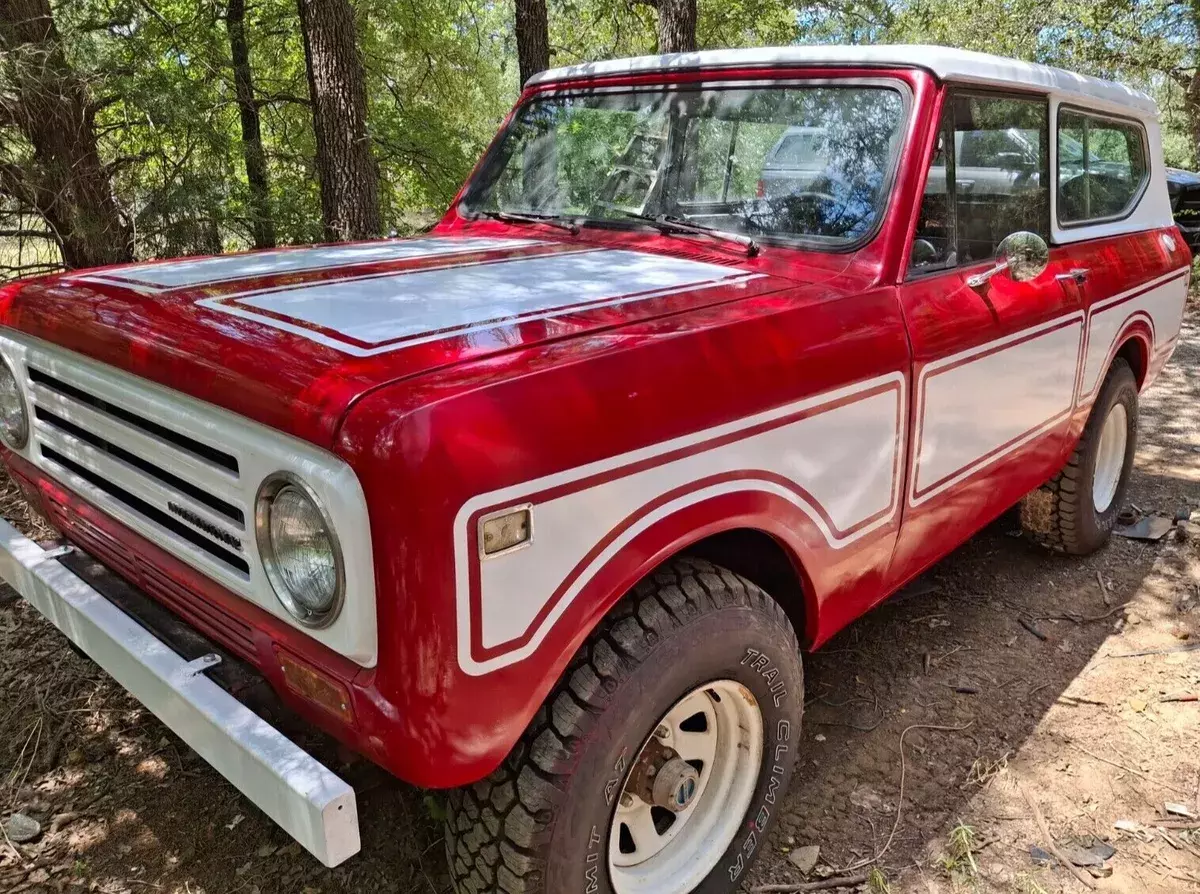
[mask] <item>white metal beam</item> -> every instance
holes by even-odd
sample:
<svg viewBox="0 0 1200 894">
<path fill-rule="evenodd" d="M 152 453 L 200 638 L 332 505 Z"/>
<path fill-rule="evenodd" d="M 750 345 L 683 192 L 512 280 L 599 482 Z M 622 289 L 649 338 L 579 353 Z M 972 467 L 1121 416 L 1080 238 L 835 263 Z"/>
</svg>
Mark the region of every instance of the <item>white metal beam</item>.
<svg viewBox="0 0 1200 894">
<path fill-rule="evenodd" d="M 336 866 L 360 850 L 355 793 L 347 784 L 221 688 L 111 602 L 57 561 L 47 561 L 47 551 L 19 533 L 10 523 L 0 520 L 0 575 L 71 640 L 291 836 L 327 866 Z"/>
</svg>

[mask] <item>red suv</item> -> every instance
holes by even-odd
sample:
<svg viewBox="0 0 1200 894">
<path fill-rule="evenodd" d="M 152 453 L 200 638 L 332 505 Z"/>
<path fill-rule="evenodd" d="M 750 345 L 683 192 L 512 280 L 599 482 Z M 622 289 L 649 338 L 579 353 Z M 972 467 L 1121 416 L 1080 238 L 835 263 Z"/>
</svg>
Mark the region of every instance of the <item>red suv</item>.
<svg viewBox="0 0 1200 894">
<path fill-rule="evenodd" d="M 34 505 L 65 534 L 65 546 L 39 547 L 0 522 L 0 574 L 321 861 L 335 865 L 359 849 L 354 792 L 222 688 L 222 669 L 252 667 L 294 711 L 405 780 L 451 791 L 446 845 L 459 892 L 731 892 L 764 843 L 796 763 L 803 698 L 801 648 L 815 648 L 1018 501 L 1031 536 L 1064 553 L 1088 553 L 1105 543 L 1123 499 L 1136 443 L 1138 396 L 1164 366 L 1177 340 L 1191 256 L 1172 221 L 1156 109 L 1149 97 L 1119 85 L 1020 62 L 949 49 L 875 46 L 744 50 L 593 63 L 537 75 L 443 221 L 427 237 L 139 264 L 28 280 L 0 291 L 0 426 L 6 466 Z M 810 134 L 800 174 L 776 177 L 767 161 L 787 134 Z"/>
</svg>

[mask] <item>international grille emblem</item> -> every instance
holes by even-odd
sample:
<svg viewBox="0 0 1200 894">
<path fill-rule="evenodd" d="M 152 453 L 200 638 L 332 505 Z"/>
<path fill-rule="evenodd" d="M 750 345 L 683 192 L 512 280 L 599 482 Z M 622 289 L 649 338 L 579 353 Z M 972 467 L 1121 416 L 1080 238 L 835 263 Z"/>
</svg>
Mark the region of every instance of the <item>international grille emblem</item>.
<svg viewBox="0 0 1200 894">
<path fill-rule="evenodd" d="M 236 550 L 241 552 L 243 548 L 240 539 L 201 517 L 195 512 L 172 501 L 168 501 L 168 510 L 186 521 L 194 527 Z"/>
</svg>

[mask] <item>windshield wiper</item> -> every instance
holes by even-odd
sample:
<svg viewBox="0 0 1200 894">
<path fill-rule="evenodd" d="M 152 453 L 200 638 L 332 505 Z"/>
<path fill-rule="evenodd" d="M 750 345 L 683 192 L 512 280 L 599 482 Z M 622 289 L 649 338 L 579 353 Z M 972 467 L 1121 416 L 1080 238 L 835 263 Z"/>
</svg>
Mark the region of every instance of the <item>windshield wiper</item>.
<svg viewBox="0 0 1200 894">
<path fill-rule="evenodd" d="M 578 235 L 580 229 L 578 225 L 559 216 L 491 210 L 478 210 L 476 215 L 506 222 L 521 223 L 543 224 L 556 227 L 565 230 L 573 235 Z"/>
<path fill-rule="evenodd" d="M 628 218 L 646 222 L 665 234 L 688 234 L 703 235 L 722 240 L 734 242 L 745 246 L 747 257 L 754 257 L 761 251 L 757 241 L 745 235 L 729 232 L 718 228 L 686 221 L 670 215 L 662 214 L 656 216 L 622 210 L 622 215 Z"/>
</svg>

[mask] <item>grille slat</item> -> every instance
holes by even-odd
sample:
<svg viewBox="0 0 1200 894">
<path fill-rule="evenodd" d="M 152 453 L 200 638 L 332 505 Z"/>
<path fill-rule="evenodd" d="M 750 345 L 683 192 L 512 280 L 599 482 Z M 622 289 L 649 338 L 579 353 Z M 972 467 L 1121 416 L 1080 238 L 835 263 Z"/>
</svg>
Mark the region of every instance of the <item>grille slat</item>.
<svg viewBox="0 0 1200 894">
<path fill-rule="evenodd" d="M 153 458 L 156 464 L 180 476 L 212 496 L 230 502 L 239 500 L 239 477 L 223 466 L 200 457 L 152 434 L 127 425 L 109 414 L 97 410 L 89 405 L 65 396 L 42 385 L 34 383 L 29 391 L 35 407 L 96 436 L 134 455 L 147 459 Z"/>
<path fill-rule="evenodd" d="M 37 436 L 45 454 L 48 448 L 72 460 L 102 480 L 107 487 L 127 491 L 146 503 L 165 513 L 170 513 L 190 522 L 217 542 L 232 546 L 234 541 L 240 544 L 245 527 L 195 501 L 182 492 L 166 486 L 121 459 L 97 449 L 79 438 L 39 424 L 37 428 Z"/>
<path fill-rule="evenodd" d="M 39 407 L 35 407 L 35 418 L 41 423 L 85 443 L 94 449 L 108 455 L 141 472 L 168 489 L 184 495 L 218 513 L 239 528 L 244 528 L 244 512 L 236 506 L 209 493 L 174 474 L 75 424 Z"/>
<path fill-rule="evenodd" d="M 28 369 L 29 378 L 33 382 L 109 415 L 130 427 L 156 436 L 199 457 L 203 458 L 236 474 L 239 469 L 238 458 L 226 452 L 197 440 L 91 394 L 80 388 L 31 365 Z"/>
<path fill-rule="evenodd" d="M 191 433 L 176 431 L 161 418 L 151 418 L 133 402 L 124 406 L 109 387 L 96 394 L 69 368 L 56 364 L 46 368 L 27 362 L 34 439 L 43 464 L 70 481 L 80 491 L 137 524 L 144 534 L 163 538 L 210 566 L 248 582 L 251 569 L 246 545 L 248 511 L 240 487 L 238 458 L 225 450 L 202 442 Z"/>
<path fill-rule="evenodd" d="M 84 465 L 44 444 L 41 450 L 44 458 L 70 475 L 80 479 L 139 515 L 178 537 L 189 542 L 195 547 L 243 574 L 249 574 L 249 565 L 244 558 L 220 546 L 200 533 L 132 493 L 107 480 Z"/>
</svg>

